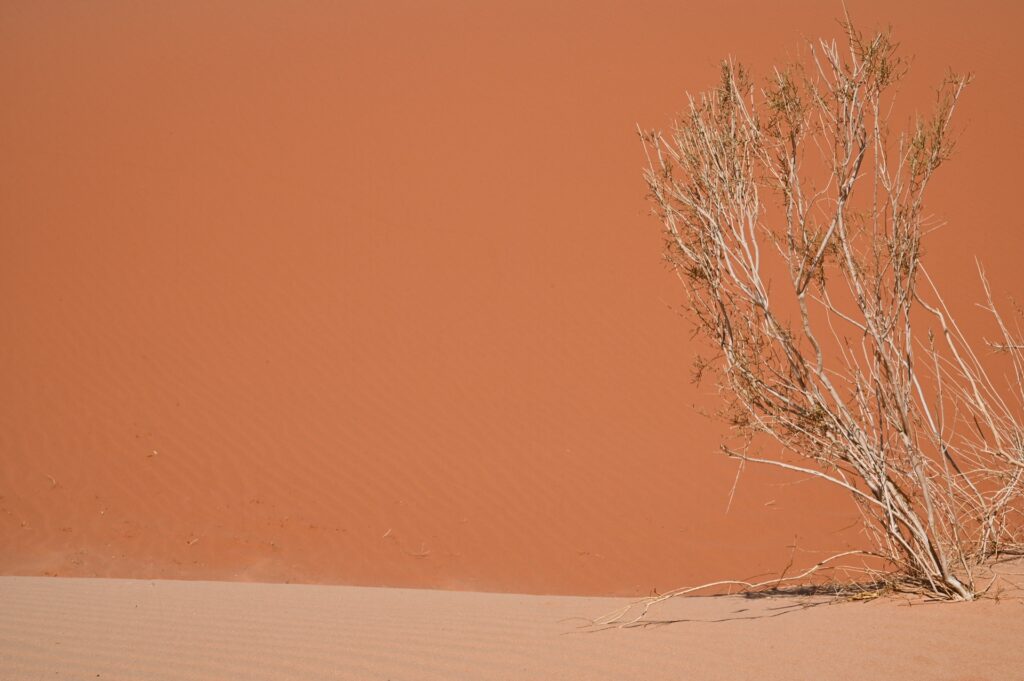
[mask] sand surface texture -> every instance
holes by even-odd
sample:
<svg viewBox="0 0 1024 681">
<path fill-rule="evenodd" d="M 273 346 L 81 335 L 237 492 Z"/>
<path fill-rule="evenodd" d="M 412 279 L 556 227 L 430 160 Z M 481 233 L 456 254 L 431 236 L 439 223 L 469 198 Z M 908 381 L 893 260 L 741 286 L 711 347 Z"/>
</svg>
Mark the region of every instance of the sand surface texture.
<svg viewBox="0 0 1024 681">
<path fill-rule="evenodd" d="M 792 599 L 699 598 L 669 603 L 655 612 L 662 617 L 707 620 L 748 617 L 730 622 L 689 622 L 642 629 L 576 633 L 577 618 L 599 616 L 629 601 L 611 598 L 554 597 L 350 587 L 92 579 L 0 578 L 0 674 L 5 681 L 36 681 L 40 679 L 183 681 L 246 679 L 254 681 L 334 680 L 427 681 L 536 679 L 765 680 L 1018 681 L 1024 677 L 1024 605 L 1020 601 L 943 605 L 910 605 L 879 601 L 818 606 L 794 611 Z"/>
<path fill-rule="evenodd" d="M 839 2 L 536 2 L 375 2 L 46 2 L 5 0 L 0 15 L 0 574 L 286 581 L 587 595 L 644 595 L 690 583 L 780 571 L 794 555 L 797 567 L 859 543 L 850 500 L 787 476 L 748 469 L 726 514 L 736 466 L 717 453 L 721 426 L 697 414 L 711 390 L 689 383 L 696 347 L 679 312 L 682 291 L 661 260 L 660 224 L 648 214 L 635 126 L 665 127 L 690 91 L 716 84 L 719 59 L 732 53 L 759 73 L 794 54 L 804 37 L 838 34 Z M 978 73 L 963 102 L 959 154 L 933 184 L 932 214 L 949 222 L 928 243 L 928 261 L 967 325 L 979 292 L 972 255 L 986 261 L 996 292 L 1024 298 L 1018 162 L 1024 155 L 1021 2 L 851 2 L 865 29 L 892 23 L 915 68 L 903 91 L 906 114 L 930 106 L 933 87 L 950 66 Z"/>
</svg>

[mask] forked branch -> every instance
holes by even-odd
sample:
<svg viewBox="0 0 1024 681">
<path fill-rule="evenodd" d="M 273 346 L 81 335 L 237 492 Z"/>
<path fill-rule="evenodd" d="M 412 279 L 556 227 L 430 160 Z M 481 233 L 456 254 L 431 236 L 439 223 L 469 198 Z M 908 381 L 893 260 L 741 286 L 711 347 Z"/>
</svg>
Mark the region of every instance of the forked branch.
<svg viewBox="0 0 1024 681">
<path fill-rule="evenodd" d="M 951 75 L 940 85 L 933 114 L 894 136 L 889 124 L 897 84 L 908 70 L 888 32 L 866 36 L 847 23 L 844 46 L 824 39 L 810 46 L 808 61 L 776 70 L 764 86 L 757 86 L 742 65 L 726 60 L 718 87 L 693 98 L 670 132 L 641 132 L 649 164 L 645 174 L 656 213 L 665 228 L 668 255 L 687 291 L 690 315 L 719 358 L 701 371 L 716 371 L 726 417 L 739 444 L 725 448 L 734 457 L 797 471 L 845 489 L 861 508 L 874 553 L 884 558 L 900 576 L 943 598 L 972 599 L 976 593 L 973 568 L 1020 537 L 1011 518 L 1020 517 L 1024 474 L 1024 363 L 1023 346 L 998 313 L 985 275 L 986 306 L 1001 336 L 989 345 L 1003 354 L 1013 374 L 1008 385 L 998 385 L 955 319 L 923 265 L 924 201 L 933 176 L 953 151 L 951 120 L 971 76 Z M 776 453 L 752 455 L 751 447 Z"/>
</svg>

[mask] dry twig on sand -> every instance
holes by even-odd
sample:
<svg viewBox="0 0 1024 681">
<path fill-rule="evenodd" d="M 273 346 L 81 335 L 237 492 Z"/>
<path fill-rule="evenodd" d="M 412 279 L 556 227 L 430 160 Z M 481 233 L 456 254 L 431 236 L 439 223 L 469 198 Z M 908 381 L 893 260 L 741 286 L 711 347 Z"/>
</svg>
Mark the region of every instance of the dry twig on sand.
<svg viewBox="0 0 1024 681">
<path fill-rule="evenodd" d="M 775 70 L 764 87 L 757 87 L 740 63 L 725 61 L 719 87 L 694 98 L 669 133 L 640 131 L 650 161 L 646 174 L 656 212 L 666 230 L 667 256 L 686 288 L 690 315 L 715 354 L 697 362 L 697 374 L 714 373 L 725 406 L 721 413 L 737 437 L 722 449 L 736 459 L 795 471 L 844 489 L 859 506 L 874 554 L 893 569 L 896 583 L 947 599 L 973 599 L 980 591 L 974 571 L 1020 538 L 1024 468 L 1024 346 L 999 314 L 987 279 L 979 266 L 987 310 L 1000 337 L 989 344 L 1000 356 L 983 358 L 958 324 L 922 262 L 921 241 L 926 232 L 924 200 L 933 175 L 952 153 L 951 119 L 971 76 L 950 74 L 939 88 L 934 112 L 903 133 L 890 134 L 895 88 L 908 70 L 888 32 L 863 35 L 846 18 L 844 46 L 825 39 L 810 45 L 808 61 Z M 1000 358 L 1011 377 L 1005 386 L 991 374 Z M 689 592 L 681 589 L 657 600 Z"/>
</svg>

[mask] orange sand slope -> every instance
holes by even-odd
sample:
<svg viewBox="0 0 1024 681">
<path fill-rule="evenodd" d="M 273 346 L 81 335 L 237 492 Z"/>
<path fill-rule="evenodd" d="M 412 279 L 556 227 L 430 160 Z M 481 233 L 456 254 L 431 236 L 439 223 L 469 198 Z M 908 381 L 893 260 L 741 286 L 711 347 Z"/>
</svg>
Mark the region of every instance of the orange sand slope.
<svg viewBox="0 0 1024 681">
<path fill-rule="evenodd" d="M 686 2 L 680 0 L 467 2 L 463 0 L 62 2 L 3 1 L 0 14 L 0 574 L 287 581 L 588 595 L 644 595 L 689 583 L 781 571 L 794 551 L 796 567 L 858 544 L 850 501 L 793 478 L 748 468 L 726 513 L 736 467 L 717 453 L 721 427 L 696 413 L 710 390 L 689 384 L 695 345 L 677 311 L 682 292 L 661 259 L 660 229 L 645 203 L 636 125 L 664 127 L 689 90 L 714 85 L 719 58 L 731 53 L 762 74 L 810 36 L 835 34 L 842 3 L 813 0 Z M 974 70 L 978 77 L 963 103 L 959 154 L 935 183 L 931 212 L 950 223 L 928 242 L 929 267 L 948 283 L 949 299 L 969 316 L 978 293 L 971 254 L 986 261 L 997 293 L 1024 296 L 1018 162 L 1024 155 L 1022 3 L 902 2 L 849 2 L 865 29 L 892 23 L 915 67 L 904 93 L 908 108 L 926 107 L 947 67 Z"/>
<path fill-rule="evenodd" d="M 884 601 L 823 605 L 784 614 L 797 602 L 785 599 L 701 598 L 671 602 L 656 612 L 662 617 L 710 620 L 735 617 L 751 618 L 729 622 L 689 622 L 654 628 L 577 633 L 578 618 L 594 618 L 628 603 L 625 599 L 533 596 L 374 588 L 196 582 L 31 578 L 0 578 L 0 667 L 4 680 L 79 679 L 170 681 L 245 679 L 254 681 L 377 680 L 427 681 L 535 679 L 762 680 L 1020 681 L 1024 663 L 1024 605 L 1019 601 L 910 606 Z"/>
</svg>

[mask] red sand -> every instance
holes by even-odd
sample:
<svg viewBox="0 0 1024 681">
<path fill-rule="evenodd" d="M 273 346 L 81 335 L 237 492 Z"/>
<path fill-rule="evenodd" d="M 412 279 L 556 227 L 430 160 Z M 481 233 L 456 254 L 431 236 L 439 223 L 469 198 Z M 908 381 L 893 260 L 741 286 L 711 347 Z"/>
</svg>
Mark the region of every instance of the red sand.
<svg viewBox="0 0 1024 681">
<path fill-rule="evenodd" d="M 688 382 L 694 345 L 676 311 L 681 291 L 661 263 L 659 225 L 646 214 L 635 125 L 664 126 L 687 90 L 713 85 L 719 58 L 730 53 L 762 70 L 798 48 L 802 36 L 835 35 L 839 2 L 748 3 L 488 3 L 68 3 L 4 2 L 0 12 L 0 573 L 320 582 L 578 594 L 630 594 L 782 569 L 796 539 L 798 563 L 857 542 L 848 500 L 789 477 L 749 470 L 725 514 L 735 466 L 715 453 L 721 428 L 691 408 L 705 397 Z M 927 262 L 946 279 L 953 303 L 965 311 L 978 294 L 971 255 L 984 259 L 998 292 L 1024 295 L 1017 159 L 1024 157 L 1021 5 L 1008 3 L 885 3 L 874 1 L 850 5 L 863 27 L 891 22 L 915 65 L 905 96 L 922 105 L 948 65 L 978 73 L 959 117 L 965 129 L 958 155 L 935 184 L 931 209 L 950 223 L 932 238 Z"/>
</svg>

